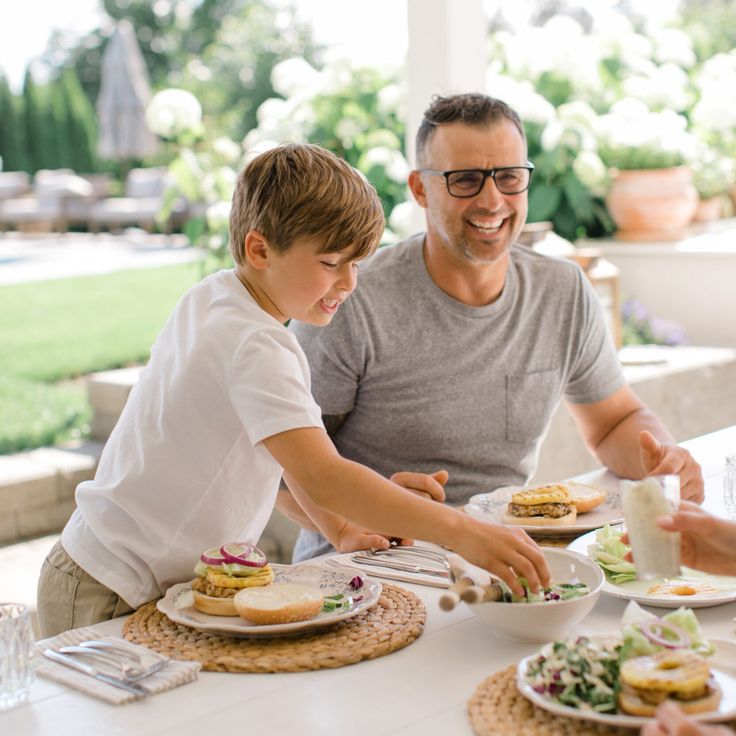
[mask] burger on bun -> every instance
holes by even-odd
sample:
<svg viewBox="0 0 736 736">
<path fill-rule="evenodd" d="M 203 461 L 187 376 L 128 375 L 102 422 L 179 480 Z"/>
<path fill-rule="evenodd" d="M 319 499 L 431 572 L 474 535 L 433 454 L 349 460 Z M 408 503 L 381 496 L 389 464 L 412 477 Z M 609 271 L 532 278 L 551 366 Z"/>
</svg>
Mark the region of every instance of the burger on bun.
<svg viewBox="0 0 736 736">
<path fill-rule="evenodd" d="M 565 484 L 554 484 L 532 489 L 523 490 L 513 493 L 503 518 L 503 523 L 508 524 L 542 526 L 559 526 L 571 524 L 575 521 L 577 513 L 570 490 Z"/>
<path fill-rule="evenodd" d="M 264 553 L 253 545 L 235 542 L 226 544 L 219 548 L 210 549 L 202 553 L 194 571 L 197 576 L 191 583 L 195 609 L 207 614 L 222 616 L 238 616 L 234 601 L 235 595 L 243 589 L 270 585 L 274 578 L 273 571 Z"/>
<path fill-rule="evenodd" d="M 716 710 L 721 698 L 721 691 L 711 674 L 708 664 L 702 656 L 691 650 L 679 648 L 660 651 L 650 656 L 638 657 L 624 661 L 620 669 L 618 703 L 620 709 L 626 713 L 639 716 L 653 716 L 659 704 L 666 700 L 674 701 L 685 713 L 697 713 Z"/>
</svg>

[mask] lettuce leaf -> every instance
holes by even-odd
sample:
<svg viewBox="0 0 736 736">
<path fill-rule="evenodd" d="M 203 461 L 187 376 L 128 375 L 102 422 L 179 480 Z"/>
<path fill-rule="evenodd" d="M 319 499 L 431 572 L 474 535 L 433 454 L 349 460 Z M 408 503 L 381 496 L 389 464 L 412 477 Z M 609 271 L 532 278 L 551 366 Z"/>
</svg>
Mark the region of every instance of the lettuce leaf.
<svg viewBox="0 0 736 736">
<path fill-rule="evenodd" d="M 642 634 L 638 625 L 648 620 L 657 620 L 657 616 L 645 610 L 635 601 L 630 601 L 625 610 L 621 622 L 623 645 L 620 657 L 620 661 L 637 656 L 647 656 L 662 650 L 661 646 L 655 644 Z M 704 638 L 698 621 L 692 609 L 682 607 L 663 615 L 663 620 L 678 626 L 686 631 L 691 639 L 691 649 L 701 655 L 710 657 L 715 651 L 715 647 Z"/>
<path fill-rule="evenodd" d="M 589 554 L 605 572 L 608 579 L 615 584 L 625 583 L 636 579 L 636 573 L 634 564 L 624 559 L 624 555 L 628 552 L 629 546 L 620 541 L 624 531 L 606 525 L 596 532 L 596 544 L 589 547 Z"/>
</svg>

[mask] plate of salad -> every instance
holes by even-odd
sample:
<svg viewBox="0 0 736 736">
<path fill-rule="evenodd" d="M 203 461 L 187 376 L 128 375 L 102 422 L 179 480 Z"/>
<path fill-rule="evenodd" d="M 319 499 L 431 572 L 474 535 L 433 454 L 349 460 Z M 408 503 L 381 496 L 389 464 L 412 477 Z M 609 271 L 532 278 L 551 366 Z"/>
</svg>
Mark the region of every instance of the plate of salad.
<svg viewBox="0 0 736 736">
<path fill-rule="evenodd" d="M 279 624 L 257 625 L 237 616 L 218 616 L 206 614 L 194 608 L 191 583 L 177 584 L 168 589 L 165 597 L 156 602 L 158 609 L 175 622 L 206 632 L 226 634 L 231 636 L 255 638 L 259 637 L 290 636 L 331 625 L 366 611 L 378 602 L 382 589 L 382 584 L 351 572 L 332 570 L 316 564 L 290 565 L 272 564 L 275 583 L 296 583 L 313 587 L 323 594 L 323 607 L 316 617 L 303 621 Z"/>
<path fill-rule="evenodd" d="M 601 592 L 612 596 L 632 600 L 655 607 L 677 608 L 683 605 L 693 608 L 713 606 L 736 601 L 736 577 L 709 574 L 685 567 L 681 568 L 681 575 L 676 578 L 653 580 L 638 580 L 635 565 L 624 558 L 630 548 L 620 540 L 624 532 L 623 526 L 608 526 L 581 536 L 568 545 L 568 549 L 584 554 L 596 561 L 607 576 Z"/>
<path fill-rule="evenodd" d="M 716 641 L 710 642 L 703 637 L 697 618 L 691 609 L 681 608 L 658 618 L 632 601 L 626 608 L 619 631 L 599 635 L 581 636 L 549 643 L 536 653 L 523 659 L 517 667 L 517 684 L 521 693 L 534 704 L 552 713 L 566 717 L 597 722 L 610 726 L 639 727 L 651 721 L 652 717 L 626 714 L 620 706 L 621 670 L 627 661 L 659 654 L 677 648 L 692 652 L 709 661 L 710 674 L 721 692 L 720 700 L 712 710 L 692 714 L 693 719 L 712 722 L 729 720 L 736 716 L 736 671 L 730 667 L 721 667 L 721 663 L 728 660 L 734 651 L 725 651 L 719 659 Z M 717 642 L 727 646 L 730 642 Z"/>
</svg>

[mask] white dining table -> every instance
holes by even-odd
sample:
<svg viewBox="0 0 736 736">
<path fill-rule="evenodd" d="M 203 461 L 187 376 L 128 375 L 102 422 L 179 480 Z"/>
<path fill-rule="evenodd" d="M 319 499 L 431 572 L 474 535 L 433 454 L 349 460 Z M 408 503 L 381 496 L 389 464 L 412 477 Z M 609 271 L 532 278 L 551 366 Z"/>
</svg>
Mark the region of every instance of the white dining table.
<svg viewBox="0 0 736 736">
<path fill-rule="evenodd" d="M 196 681 L 127 705 L 113 706 L 40 677 L 33 684 L 27 704 L 0 714 L 0 736 L 99 736 L 127 734 L 159 736 L 219 736 L 289 734 L 311 736 L 338 733 L 354 736 L 419 736 L 472 734 L 465 707 L 477 686 L 492 674 L 536 651 L 540 645 L 509 641 L 478 619 L 464 603 L 447 613 L 438 608 L 440 589 L 401 583 L 421 598 L 428 612 L 424 632 L 413 644 L 386 656 L 335 669 L 285 674 L 242 674 L 201 672 Z M 722 475 L 725 454 L 736 452 L 736 426 L 683 442 L 702 466 L 706 485 L 706 509 L 723 516 Z M 596 606 L 574 633 L 588 634 L 616 630 L 627 601 L 602 595 Z M 736 640 L 736 602 L 695 611 L 707 636 Z M 123 617 L 94 627 L 102 635 L 120 635 Z M 600 469 L 579 478 L 609 486 L 616 478 Z"/>
</svg>

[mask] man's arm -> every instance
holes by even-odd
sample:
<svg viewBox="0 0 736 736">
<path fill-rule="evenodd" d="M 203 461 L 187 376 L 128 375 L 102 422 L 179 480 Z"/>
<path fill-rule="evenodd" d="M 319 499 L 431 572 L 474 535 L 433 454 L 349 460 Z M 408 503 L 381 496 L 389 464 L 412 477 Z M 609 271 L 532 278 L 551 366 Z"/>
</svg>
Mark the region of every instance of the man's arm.
<svg viewBox="0 0 736 736">
<path fill-rule="evenodd" d="M 602 401 L 586 404 L 566 404 L 576 421 L 586 444 L 601 462 L 619 476 L 636 479 L 655 474 L 676 474 L 680 476 L 682 498 L 702 503 L 704 496 L 704 485 L 700 466 L 685 449 L 679 447 L 662 423 L 634 393 L 630 386 L 626 385 Z"/>
</svg>

